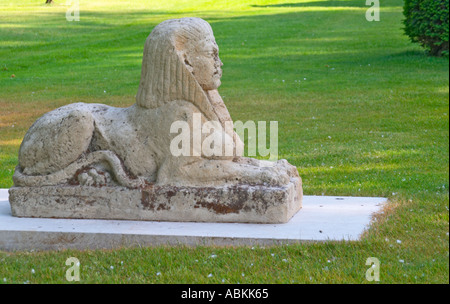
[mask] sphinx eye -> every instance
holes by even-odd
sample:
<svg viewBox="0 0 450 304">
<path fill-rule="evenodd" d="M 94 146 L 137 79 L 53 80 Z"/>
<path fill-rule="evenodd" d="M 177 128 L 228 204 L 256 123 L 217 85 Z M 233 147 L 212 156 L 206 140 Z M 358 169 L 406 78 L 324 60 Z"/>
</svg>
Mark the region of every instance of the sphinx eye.
<svg viewBox="0 0 450 304">
<path fill-rule="evenodd" d="M 209 56 L 216 56 L 218 55 L 218 51 L 215 49 L 212 49 L 205 51 L 205 54 Z"/>
</svg>

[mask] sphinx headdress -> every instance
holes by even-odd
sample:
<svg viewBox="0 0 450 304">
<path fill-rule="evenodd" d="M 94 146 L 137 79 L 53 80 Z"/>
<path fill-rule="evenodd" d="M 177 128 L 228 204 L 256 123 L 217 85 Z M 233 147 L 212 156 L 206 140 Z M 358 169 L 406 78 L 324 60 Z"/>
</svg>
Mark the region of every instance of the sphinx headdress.
<svg viewBox="0 0 450 304">
<path fill-rule="evenodd" d="M 213 37 L 213 33 L 209 24 L 205 21 L 199 18 L 183 18 L 164 21 L 156 26 L 148 37 L 145 43 L 140 83 L 136 99 L 138 105 L 145 108 L 157 108 L 168 102 L 180 100 L 188 101 L 192 103 L 205 115 L 208 120 L 223 120 L 218 117 L 205 92 L 201 87 L 193 75 L 188 69 L 184 61 L 184 48 L 187 41 L 197 41 L 209 37 Z"/>
</svg>

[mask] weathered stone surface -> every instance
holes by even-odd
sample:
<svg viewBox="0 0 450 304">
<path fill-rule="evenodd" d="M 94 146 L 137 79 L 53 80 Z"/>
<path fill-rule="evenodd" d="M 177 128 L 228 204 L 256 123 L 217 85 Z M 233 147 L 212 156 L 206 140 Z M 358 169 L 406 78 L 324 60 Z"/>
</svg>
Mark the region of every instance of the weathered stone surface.
<svg viewBox="0 0 450 304">
<path fill-rule="evenodd" d="M 301 207 L 301 181 L 297 169 L 285 160 L 280 160 L 269 165 L 264 161 L 243 157 L 244 144 L 228 123 L 233 121 L 217 90 L 221 83 L 222 65 L 218 55 L 219 50 L 210 25 L 200 18 L 183 18 L 164 21 L 151 32 L 145 43 L 140 83 L 135 104 L 127 108 L 117 108 L 100 104 L 75 103 L 64 106 L 43 115 L 30 127 L 19 149 L 19 162 L 13 177 L 15 187 L 11 191 L 11 203 L 14 215 L 21 216 L 171 220 L 176 221 L 215 221 L 284 222 Z M 171 131 L 174 123 L 184 122 L 193 132 L 188 134 L 188 155 L 174 155 L 172 144 L 177 134 Z M 203 145 L 211 147 L 210 138 L 219 151 L 232 151 L 212 155 L 203 151 Z M 213 131 L 204 134 L 202 125 L 213 122 L 217 124 Z"/>
<path fill-rule="evenodd" d="M 84 219 L 116 219 L 139 220 L 177 221 L 222 222 L 275 223 L 286 223 L 301 207 L 302 190 L 300 178 L 292 178 L 288 185 L 269 187 L 265 186 L 237 185 L 218 187 L 154 186 L 150 186 L 139 189 L 133 189 L 121 187 L 57 186 L 29 187 L 14 187 L 9 190 L 9 198 L 13 215 L 19 217 L 75 218 Z"/>
</svg>

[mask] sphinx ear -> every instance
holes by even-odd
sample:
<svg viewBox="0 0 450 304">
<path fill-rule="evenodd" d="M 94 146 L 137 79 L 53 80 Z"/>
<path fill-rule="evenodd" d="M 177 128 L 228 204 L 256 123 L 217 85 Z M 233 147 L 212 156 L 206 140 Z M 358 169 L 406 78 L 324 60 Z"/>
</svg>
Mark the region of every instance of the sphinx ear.
<svg viewBox="0 0 450 304">
<path fill-rule="evenodd" d="M 190 62 L 189 61 L 186 54 L 184 54 L 182 55 L 183 61 L 184 63 L 189 72 L 193 74 L 194 69 Z"/>
</svg>

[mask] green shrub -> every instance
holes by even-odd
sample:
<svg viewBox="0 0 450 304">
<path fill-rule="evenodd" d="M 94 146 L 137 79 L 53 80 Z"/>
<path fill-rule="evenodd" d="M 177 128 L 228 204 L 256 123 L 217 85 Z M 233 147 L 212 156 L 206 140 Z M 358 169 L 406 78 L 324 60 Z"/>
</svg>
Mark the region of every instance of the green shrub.
<svg viewBox="0 0 450 304">
<path fill-rule="evenodd" d="M 449 56 L 449 0 L 405 0 L 404 10 L 404 14 L 406 18 L 403 22 L 405 26 L 405 33 L 410 37 L 413 42 L 418 42 L 428 51 L 430 55 L 437 56 Z"/>
</svg>

